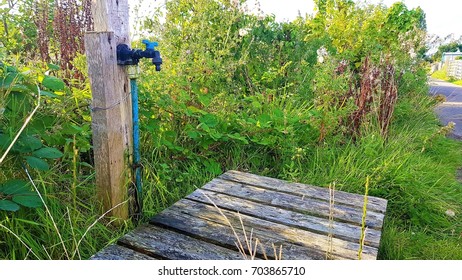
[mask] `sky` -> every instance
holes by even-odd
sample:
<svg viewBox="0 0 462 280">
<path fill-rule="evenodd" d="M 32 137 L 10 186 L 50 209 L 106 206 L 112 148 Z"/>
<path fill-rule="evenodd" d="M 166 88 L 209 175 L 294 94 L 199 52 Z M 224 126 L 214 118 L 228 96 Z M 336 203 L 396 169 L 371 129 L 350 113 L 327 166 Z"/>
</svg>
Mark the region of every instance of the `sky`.
<svg viewBox="0 0 462 280">
<path fill-rule="evenodd" d="M 402 0 L 410 10 L 419 6 L 426 12 L 427 28 L 429 34 L 435 34 L 443 38 L 452 33 L 454 34 L 456 39 L 462 36 L 462 0 Z M 275 14 L 276 20 L 281 21 L 292 20 L 296 18 L 299 12 L 303 15 L 307 14 L 312 14 L 314 9 L 314 4 L 313 0 L 258 0 L 260 6 L 264 13 L 269 14 Z M 380 3 L 390 6 L 399 0 L 368 0 L 369 3 L 377 4 Z M 147 2 L 153 5 L 163 5 L 166 0 L 144 0 L 144 4 Z M 251 9 L 257 0 L 246 0 Z M 141 0 L 128 0 L 131 6 Z"/>
<path fill-rule="evenodd" d="M 459 38 L 462 34 L 462 0 L 403 0 L 409 10 L 420 6 L 426 13 L 427 27 L 428 33 L 438 35 L 441 37 L 454 33 L 456 38 Z M 261 8 L 266 14 L 275 14 L 277 21 L 291 20 L 297 17 L 299 10 L 303 16 L 306 13 L 310 14 L 313 12 L 314 4 L 313 0 L 285 0 L 281 1 L 269 0 L 259 0 Z M 389 7 L 398 0 L 370 0 L 367 2 L 375 4 L 382 3 Z M 247 1 L 253 4 L 254 0 Z"/>
</svg>

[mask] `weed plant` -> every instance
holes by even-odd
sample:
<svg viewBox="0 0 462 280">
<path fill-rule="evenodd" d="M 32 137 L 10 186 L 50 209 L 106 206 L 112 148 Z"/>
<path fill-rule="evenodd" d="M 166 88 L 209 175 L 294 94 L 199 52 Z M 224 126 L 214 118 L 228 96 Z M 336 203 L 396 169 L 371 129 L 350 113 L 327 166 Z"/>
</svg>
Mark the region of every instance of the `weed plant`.
<svg viewBox="0 0 462 280">
<path fill-rule="evenodd" d="M 334 1 L 319 10 L 318 16 L 301 18 L 289 23 L 278 23 L 272 18 L 246 14 L 245 1 L 175 0 L 166 3 L 166 22 L 161 24 L 157 13 L 142 23 L 146 32 L 154 33 L 164 60 L 163 70 L 159 73 L 143 63 L 140 84 L 141 132 L 145 219 L 159 212 L 226 170 L 235 169 L 288 180 L 328 187 L 335 181 L 335 190 L 364 194 L 366 180 L 369 195 L 383 197 L 389 200 L 379 254 L 381 259 L 461 259 L 462 206 L 462 187 L 455 175 L 462 162 L 461 143 L 447 138 L 433 111 L 437 101 L 429 96 L 426 76 L 419 59 L 411 57 L 410 52 L 421 50 L 424 35 L 421 10 L 408 10 L 401 2 L 389 8 L 381 6 L 364 6 L 347 1 L 344 6 L 336 7 Z M 38 140 L 43 147 L 54 149 L 51 156 L 30 161 L 36 151 L 16 149 L 1 163 L 0 184 L 14 179 L 21 180 L 30 192 L 40 192 L 43 202 L 35 207 L 22 206 L 16 211 L 0 210 L 0 259 L 86 259 L 133 227 L 130 222 L 116 226 L 113 218 L 101 216 L 100 205 L 95 199 L 89 106 L 90 95 L 87 81 L 67 79 L 63 82 L 54 76 L 65 76 L 55 66 L 35 63 L 35 67 L 18 66 L 25 77 L 20 84 L 39 85 L 45 101 L 23 134 Z M 1 77 L 0 122 L 0 153 L 5 152 L 4 143 L 10 140 L 34 105 L 37 92 L 27 90 L 16 107 L 11 105 L 12 92 L 4 70 Z M 367 79 L 361 70 L 368 56 L 371 65 L 379 70 L 386 60 L 395 71 L 391 102 L 383 105 L 386 84 L 379 80 L 372 81 L 370 89 L 361 101 L 361 83 Z M 85 76 L 84 57 L 79 56 L 71 63 Z M 362 102 L 368 105 L 355 124 L 350 121 Z M 378 22 L 384 22 L 387 30 L 377 30 Z M 381 108 L 387 108 L 385 126 Z M 0 192 L 0 200 L 11 200 Z M 10 61 L 9 65 L 25 64 Z"/>
</svg>

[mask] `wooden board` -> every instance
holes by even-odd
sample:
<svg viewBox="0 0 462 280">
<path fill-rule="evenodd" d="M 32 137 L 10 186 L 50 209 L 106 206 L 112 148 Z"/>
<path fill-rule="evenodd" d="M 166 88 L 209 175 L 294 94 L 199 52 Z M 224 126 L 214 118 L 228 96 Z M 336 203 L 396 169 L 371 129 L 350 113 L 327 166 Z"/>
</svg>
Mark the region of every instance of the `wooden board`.
<svg viewBox="0 0 462 280">
<path fill-rule="evenodd" d="M 231 170 L 218 177 L 225 180 L 248 184 L 281 192 L 283 192 L 302 197 L 313 198 L 326 201 L 329 201 L 329 191 L 327 188 L 323 188 L 310 185 L 289 182 L 273 178 L 265 177 L 247 173 Z M 335 191 L 335 203 L 353 206 L 362 208 L 363 206 L 364 199 L 363 195 L 353 194 L 341 191 Z M 387 205 L 387 200 L 369 196 L 368 199 L 367 209 L 381 213 L 385 213 Z"/>
<path fill-rule="evenodd" d="M 281 256 L 287 260 L 357 259 L 360 249 L 361 224 L 364 196 L 342 192 L 334 192 L 334 204 L 329 203 L 329 189 L 296 183 L 291 183 L 276 179 L 235 171 L 229 171 L 208 183 L 151 219 L 149 225 L 142 225 L 119 240 L 118 245 L 148 256 L 160 259 L 277 259 Z M 377 258 L 378 250 L 387 201 L 379 198 L 368 197 L 365 234 L 361 258 L 371 260 Z M 239 251 L 238 247 L 242 248 L 243 254 Z M 97 256 L 105 256 L 100 252 Z M 130 255 L 124 254 L 128 259 Z"/>
<path fill-rule="evenodd" d="M 152 225 L 143 225 L 119 239 L 118 244 L 131 248 L 157 258 L 164 259 L 189 260 L 199 260 L 204 259 L 209 260 L 213 259 L 218 260 L 224 260 L 241 259 L 241 256 L 238 252 L 212 244 L 172 231 Z"/>
<path fill-rule="evenodd" d="M 218 194 L 219 195 L 213 196 L 213 202 L 221 209 L 227 209 L 228 211 L 223 211 L 229 213 L 237 213 L 257 218 L 280 225 L 282 225 L 324 235 L 331 233 L 334 237 L 353 242 L 359 243 L 361 228 L 362 227 L 345 223 L 335 221 L 331 224 L 325 219 L 306 215 L 269 206 L 264 206 L 253 202 Z M 179 205 L 185 207 L 189 207 L 193 206 L 198 208 L 202 206 L 210 203 L 204 194 L 213 194 L 205 191 L 201 193 L 195 192 L 187 197 L 193 200 L 199 202 L 194 204 L 185 200 L 180 201 L 172 207 Z M 365 244 L 378 247 L 380 240 L 380 231 L 373 229 L 368 229 L 366 232 Z M 215 210 L 216 214 L 219 212 Z"/>
<path fill-rule="evenodd" d="M 155 260 L 157 259 L 147 255 L 122 246 L 120 246 L 116 244 L 108 245 L 105 249 L 91 257 L 92 260 L 124 260 L 128 259 L 133 260 Z"/>
<path fill-rule="evenodd" d="M 197 236 L 200 238 L 207 238 L 208 242 L 227 246 L 231 248 L 236 247 L 235 243 L 237 239 L 233 234 L 232 229 L 233 227 L 242 244 L 246 244 L 245 240 L 254 243 L 257 238 L 261 242 L 266 253 L 270 258 L 274 258 L 273 243 L 277 248 L 282 245 L 283 259 L 325 259 L 326 253 L 324 249 L 328 240 L 324 235 L 320 235 L 312 232 L 286 226 L 230 211 L 222 210 L 226 218 L 214 207 L 188 200 L 181 200 L 180 202 L 169 209 L 161 213 L 152 219 L 150 223 L 161 224 L 189 235 Z M 337 238 L 333 238 L 334 249 L 333 254 L 340 259 L 356 259 L 359 247 L 358 243 L 349 242 Z M 369 246 L 365 246 L 363 254 L 363 259 L 373 259 L 377 253 L 377 249 Z M 258 256 L 262 257 L 261 247 L 258 247 Z M 249 238 L 252 232 L 253 239 Z"/>
<path fill-rule="evenodd" d="M 329 218 L 329 202 L 310 198 L 303 198 L 292 194 L 282 193 L 275 191 L 262 188 L 254 187 L 250 185 L 226 181 L 219 179 L 214 179 L 205 185 L 202 190 L 212 191 L 214 196 L 220 196 L 220 194 L 224 194 L 239 198 L 245 199 L 266 205 L 270 205 L 276 207 L 309 215 L 317 216 L 325 218 Z M 362 206 L 360 211 L 356 207 L 341 205 L 335 205 L 334 210 L 334 219 L 360 225 L 362 221 Z M 366 222 L 366 226 L 372 228 L 381 228 L 383 222 L 384 214 L 372 211 L 368 211 L 368 218 Z"/>
</svg>

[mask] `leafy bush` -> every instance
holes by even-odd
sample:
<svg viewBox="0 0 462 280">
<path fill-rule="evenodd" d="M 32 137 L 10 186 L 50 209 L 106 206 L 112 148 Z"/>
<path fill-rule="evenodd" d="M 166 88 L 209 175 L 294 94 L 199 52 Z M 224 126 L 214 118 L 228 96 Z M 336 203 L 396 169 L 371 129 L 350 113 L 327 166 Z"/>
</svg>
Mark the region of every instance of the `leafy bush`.
<svg viewBox="0 0 462 280">
<path fill-rule="evenodd" d="M 166 3 L 166 22 L 160 23 L 158 12 L 146 18 L 142 24 L 146 33 L 155 34 L 164 60 L 163 71 L 156 73 L 151 65 L 141 64 L 140 96 L 144 201 L 144 215 L 150 217 L 226 170 L 237 169 L 289 180 L 325 186 L 335 183 L 337 189 L 363 194 L 365 181 L 369 178 L 369 194 L 387 198 L 389 203 L 380 253 L 381 258 L 460 258 L 460 241 L 456 233 L 462 224 L 460 216 L 450 217 L 444 214 L 448 209 L 460 214 L 460 184 L 455 180 L 454 172 L 462 163 L 460 144 L 444 137 L 449 128 L 441 128 L 433 112 L 436 101 L 428 95 L 426 75 L 420 60 L 425 29 L 424 15 L 420 9 L 409 10 L 401 2 L 390 7 L 358 4 L 351 1 L 317 1 L 319 13 L 315 16 L 297 19 L 289 23 L 279 23 L 271 16 L 263 17 L 249 14 L 244 1 L 210 0 L 173 0 Z M 0 152 L 4 151 L 38 103 L 38 92 L 42 95 L 41 106 L 3 163 L 0 178 L 0 210 L 0 228 L 0 258 L 87 258 L 129 228 L 111 226 L 112 220 L 99 216 L 99 204 L 95 201 L 89 106 L 90 95 L 88 82 L 83 78 L 74 81 L 67 68 L 62 72 L 53 65 L 41 65 L 33 61 L 34 67 L 13 67 L 3 64 L 1 69 L 0 128 Z M 85 76 L 85 57 L 77 56 L 71 63 Z M 44 195 L 39 202 L 35 189 Z M 431 253 L 424 245 L 439 249 Z M 23 173 L 31 168 L 31 178 Z M 64 82 L 55 76 L 68 76 Z M 27 207 L 39 207 L 31 212 Z"/>
</svg>

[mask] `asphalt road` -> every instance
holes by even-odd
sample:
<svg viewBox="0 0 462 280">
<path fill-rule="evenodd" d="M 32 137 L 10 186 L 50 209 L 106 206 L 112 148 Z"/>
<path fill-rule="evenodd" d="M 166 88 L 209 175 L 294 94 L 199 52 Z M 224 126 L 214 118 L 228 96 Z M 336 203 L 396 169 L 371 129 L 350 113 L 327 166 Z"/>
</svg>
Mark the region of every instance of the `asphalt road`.
<svg viewBox="0 0 462 280">
<path fill-rule="evenodd" d="M 455 122 L 455 128 L 451 136 L 458 139 L 462 140 L 462 86 L 458 86 L 450 83 L 433 79 L 430 79 L 430 95 L 438 95 L 440 94 L 446 96 L 446 101 L 439 105 L 435 110 L 439 116 L 442 124 L 446 125 L 450 122 Z"/>
</svg>

